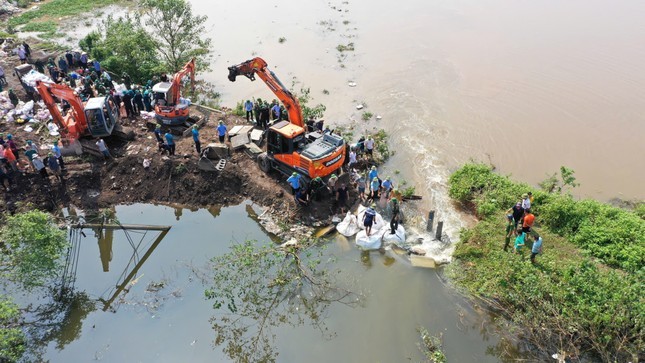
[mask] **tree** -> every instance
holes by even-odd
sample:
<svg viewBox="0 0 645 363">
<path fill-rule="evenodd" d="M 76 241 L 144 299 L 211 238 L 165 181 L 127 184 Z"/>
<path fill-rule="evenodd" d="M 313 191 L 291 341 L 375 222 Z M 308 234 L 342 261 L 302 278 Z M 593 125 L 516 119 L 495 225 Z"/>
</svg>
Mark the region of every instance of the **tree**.
<svg viewBox="0 0 645 363">
<path fill-rule="evenodd" d="M 207 298 L 213 301 L 213 308 L 220 312 L 210 320 L 216 333 L 215 345 L 225 344 L 224 351 L 231 360 L 238 362 L 275 362 L 278 354 L 273 347 L 274 336 L 272 328 L 285 324 L 295 326 L 310 323 L 328 337 L 333 335 L 324 325 L 325 312 L 331 303 L 341 303 L 353 306 L 360 303 L 361 294 L 341 287 L 338 279 L 342 275 L 332 267 L 333 259 L 325 256 L 315 241 L 303 241 L 298 244 L 288 244 L 281 246 L 271 244 L 259 245 L 253 241 L 247 241 L 241 244 L 235 244 L 229 253 L 212 259 L 206 281 L 210 286 L 205 292 Z"/>
<path fill-rule="evenodd" d="M 25 350 L 25 336 L 19 325 L 20 321 L 20 313 L 17 306 L 12 301 L 1 295 L 0 296 L 0 362 L 13 362 L 18 360 L 23 354 Z"/>
<path fill-rule="evenodd" d="M 62 256 L 68 245 L 65 232 L 57 228 L 49 214 L 36 210 L 7 217 L 6 224 L 0 231 L 0 236 L 5 250 L 0 255 L 0 274 L 8 280 L 18 283 L 27 290 L 43 285 L 49 280 L 58 276 L 62 266 Z"/>
<path fill-rule="evenodd" d="M 206 15 L 194 15 L 191 4 L 185 0 L 143 0 L 141 4 L 143 9 L 142 14 L 146 25 L 152 29 L 151 34 L 155 42 L 156 48 L 160 54 L 165 65 L 171 72 L 178 72 L 192 57 L 196 58 L 199 66 L 207 68 L 211 39 L 204 36 L 206 30 L 204 25 L 207 19 Z"/>
<path fill-rule="evenodd" d="M 561 165 L 560 170 L 560 178 L 558 178 L 557 173 L 553 173 L 553 174 L 543 181 L 539 183 L 539 186 L 545 191 L 549 193 L 557 192 L 560 193 L 567 187 L 574 188 L 579 186 L 574 175 L 574 170 Z"/>
<path fill-rule="evenodd" d="M 101 28 L 103 33 L 92 32 L 79 42 L 80 47 L 89 53 L 92 58 L 99 60 L 103 67 L 119 75 L 125 72 L 137 83 L 144 83 L 162 70 L 162 64 L 157 54 L 156 43 L 141 25 L 139 19 L 127 15 L 116 19 L 110 16 L 104 21 Z"/>
</svg>

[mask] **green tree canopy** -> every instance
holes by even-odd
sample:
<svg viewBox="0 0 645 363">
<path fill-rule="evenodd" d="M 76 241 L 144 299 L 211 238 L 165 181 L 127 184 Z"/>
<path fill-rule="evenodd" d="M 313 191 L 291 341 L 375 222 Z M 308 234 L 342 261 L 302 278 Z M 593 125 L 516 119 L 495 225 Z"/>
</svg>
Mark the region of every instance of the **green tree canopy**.
<svg viewBox="0 0 645 363">
<path fill-rule="evenodd" d="M 49 280 L 56 277 L 62 269 L 62 256 L 68 245 L 65 232 L 57 228 L 49 214 L 36 210 L 7 217 L 6 224 L 0 231 L 0 238 L 4 244 L 5 252 L 0 254 L 0 274 L 9 280 L 15 282 L 28 289 L 44 285 Z"/>
<path fill-rule="evenodd" d="M 20 317 L 20 313 L 17 306 L 12 301 L 1 295 L 0 296 L 0 362 L 13 362 L 18 360 L 23 354 L 25 350 L 25 336 L 19 325 Z"/>
<path fill-rule="evenodd" d="M 209 50 L 211 39 L 203 36 L 206 32 L 205 23 L 208 18 L 204 15 L 194 15 L 191 4 L 185 0 L 143 0 L 141 4 L 143 8 L 142 15 L 146 25 L 152 29 L 151 35 L 155 42 L 156 48 L 160 55 L 165 66 L 172 72 L 180 70 L 191 58 L 196 57 L 199 67 L 204 67 L 208 64 Z"/>
<path fill-rule="evenodd" d="M 114 19 L 111 15 L 105 20 L 102 26 L 102 33 L 94 32 L 87 35 L 80 43 L 81 48 L 89 53 L 92 58 L 99 60 L 102 66 L 120 76 L 125 71 L 134 82 L 141 83 L 151 79 L 153 75 L 162 71 L 163 66 L 158 56 L 156 43 L 141 25 L 139 19 L 127 16 Z"/>
</svg>

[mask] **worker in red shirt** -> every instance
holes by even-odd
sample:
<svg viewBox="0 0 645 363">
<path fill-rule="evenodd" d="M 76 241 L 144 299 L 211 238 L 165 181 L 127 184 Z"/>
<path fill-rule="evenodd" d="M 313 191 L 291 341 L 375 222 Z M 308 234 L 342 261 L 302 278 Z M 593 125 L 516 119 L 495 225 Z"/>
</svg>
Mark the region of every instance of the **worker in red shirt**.
<svg viewBox="0 0 645 363">
<path fill-rule="evenodd" d="M 522 227 L 522 232 L 526 233 L 528 235 L 527 236 L 531 235 L 531 231 L 535 218 L 536 217 L 532 214 L 530 209 L 526 209 L 524 212 L 523 222 Z"/>
</svg>

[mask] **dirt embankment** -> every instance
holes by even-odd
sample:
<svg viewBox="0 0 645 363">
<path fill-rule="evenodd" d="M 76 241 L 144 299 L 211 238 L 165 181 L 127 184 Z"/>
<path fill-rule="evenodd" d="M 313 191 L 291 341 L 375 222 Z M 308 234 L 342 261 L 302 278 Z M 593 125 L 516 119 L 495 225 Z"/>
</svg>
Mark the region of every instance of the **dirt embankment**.
<svg viewBox="0 0 645 363">
<path fill-rule="evenodd" d="M 160 155 L 153 134 L 142 119 L 122 121 L 136 132 L 136 140 L 125 143 L 115 140 L 107 140 L 115 159 L 107 162 L 94 156 L 86 155 L 65 158 L 67 171 L 64 175 L 64 183 L 60 183 L 54 176 L 50 175 L 49 182 L 43 181 L 40 175 L 30 172 L 14 175 L 14 188 L 5 194 L 5 202 L 2 208 L 11 212 L 32 207 L 53 211 L 59 208 L 72 206 L 85 210 L 94 210 L 121 204 L 144 203 L 160 203 L 184 205 L 190 207 L 236 204 L 247 199 L 271 209 L 275 219 L 294 222 L 299 221 L 307 225 L 321 225 L 329 222 L 335 210 L 330 195 L 305 207 L 296 206 L 285 177 L 277 172 L 266 174 L 260 170 L 253 158 L 243 151 L 232 151 L 223 170 L 219 172 L 202 171 L 197 167 L 198 157 L 192 137 L 176 137 L 176 156 Z M 218 120 L 223 120 L 229 129 L 236 124 L 244 124 L 245 120 L 238 117 L 213 113 L 200 130 L 200 137 L 203 147 L 216 140 L 216 128 Z M 13 131 L 19 133 L 17 125 L 2 123 L 0 130 L 6 134 Z M 52 138 L 47 136 L 35 140 L 44 146 Z M 143 168 L 145 158 L 151 161 L 149 168 Z M 356 202 L 356 193 L 352 190 L 350 202 Z M 20 136 L 16 138 L 20 145 L 25 145 Z M 23 165 L 27 161 L 23 156 Z"/>
</svg>

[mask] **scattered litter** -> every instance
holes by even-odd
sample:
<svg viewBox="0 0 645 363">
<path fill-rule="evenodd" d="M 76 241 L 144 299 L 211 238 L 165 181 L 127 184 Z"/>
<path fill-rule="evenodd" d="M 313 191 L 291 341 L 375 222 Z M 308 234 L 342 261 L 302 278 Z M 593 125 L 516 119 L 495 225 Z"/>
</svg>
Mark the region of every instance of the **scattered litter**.
<svg viewBox="0 0 645 363">
<path fill-rule="evenodd" d="M 149 168 L 151 164 L 151 160 L 149 159 L 144 159 L 143 161 L 143 165 L 144 169 L 148 169 Z"/>
<path fill-rule="evenodd" d="M 349 83 L 348 81 L 348 86 L 351 87 L 356 87 L 357 85 L 357 83 L 352 81 L 350 81 Z"/>
<path fill-rule="evenodd" d="M 364 108 L 364 105 L 362 104 L 358 104 L 356 107 L 357 110 L 360 110 Z"/>
<path fill-rule="evenodd" d="M 377 115 L 376 118 L 376 120 L 381 120 L 382 118 L 382 116 L 381 115 Z"/>
<path fill-rule="evenodd" d="M 59 130 L 58 126 L 52 122 L 51 122 L 47 124 L 47 127 L 51 136 L 57 136 L 60 134 L 58 130 Z"/>
<path fill-rule="evenodd" d="M 29 125 L 27 125 L 24 129 L 24 131 L 31 133 L 33 130 L 33 128 Z"/>
</svg>

